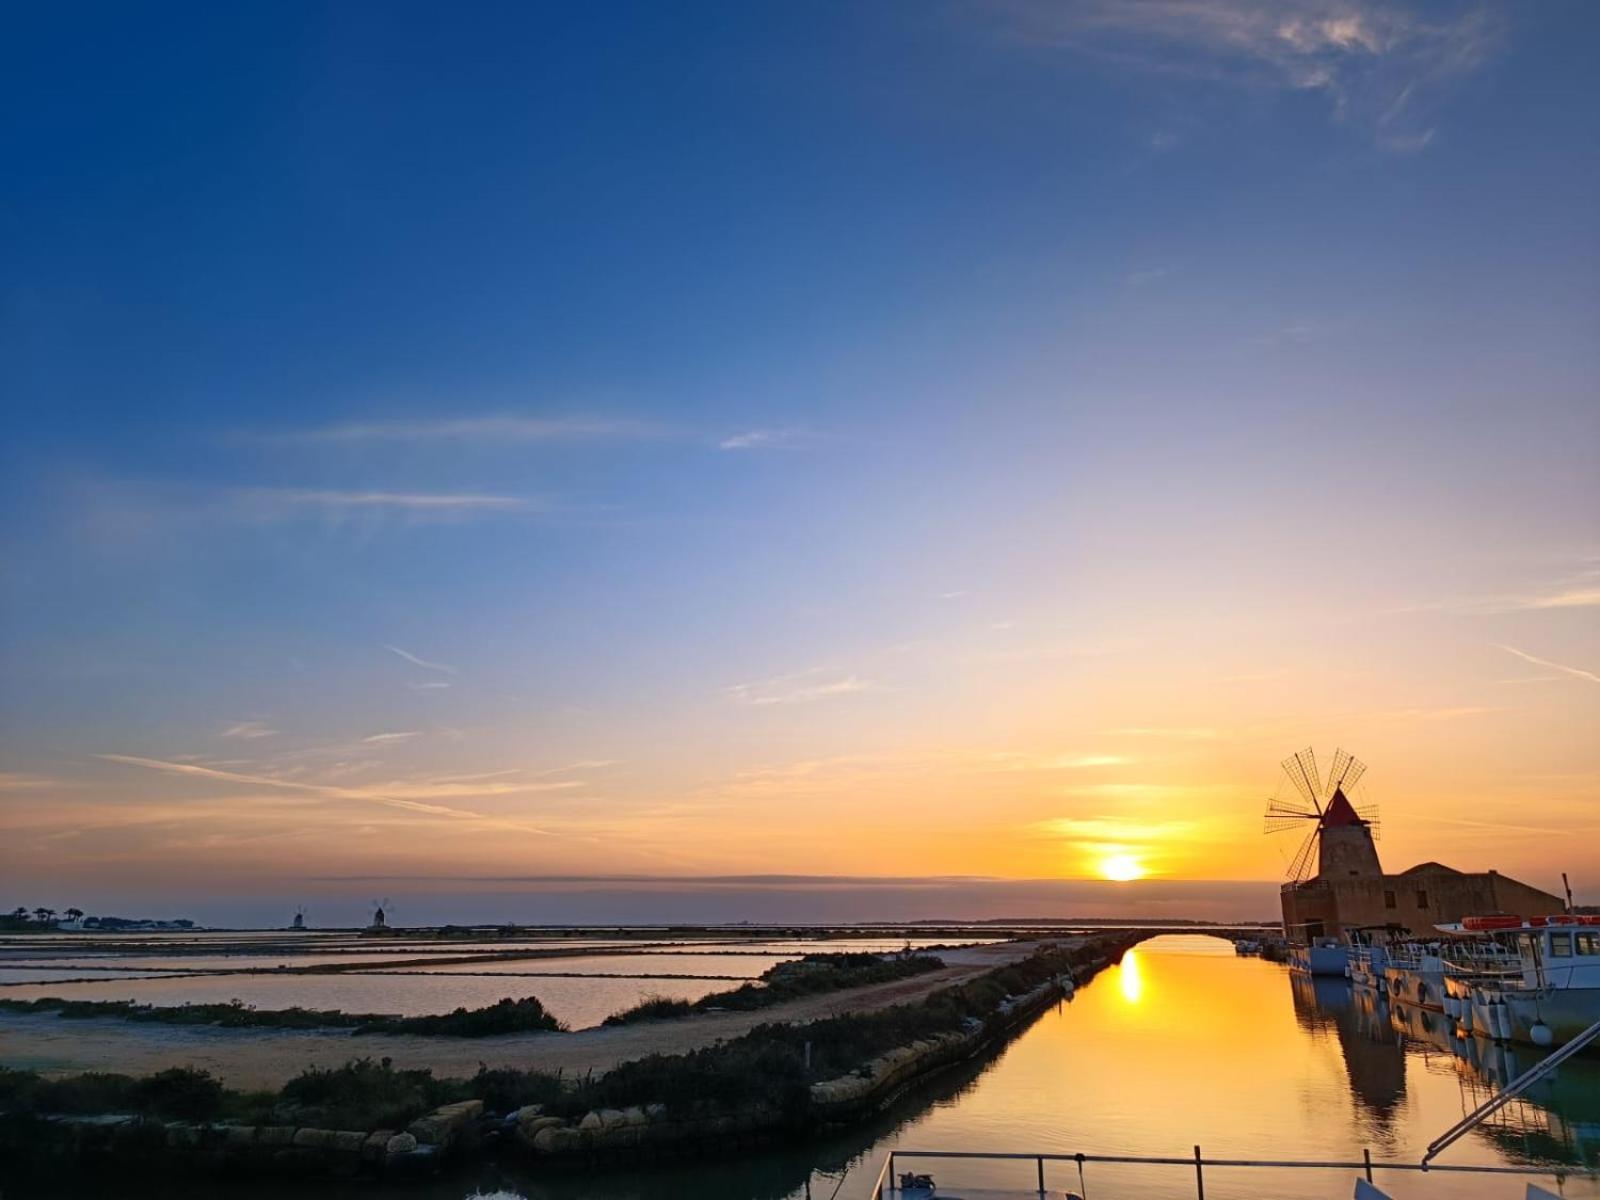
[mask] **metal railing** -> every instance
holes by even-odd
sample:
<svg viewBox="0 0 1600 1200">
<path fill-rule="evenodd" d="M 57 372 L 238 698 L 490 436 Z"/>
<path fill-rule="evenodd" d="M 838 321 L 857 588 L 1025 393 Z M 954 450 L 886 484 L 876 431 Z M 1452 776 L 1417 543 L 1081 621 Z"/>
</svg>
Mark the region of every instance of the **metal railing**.
<svg viewBox="0 0 1600 1200">
<path fill-rule="evenodd" d="M 1113 1164 L 1186 1167 L 1194 1171 L 1197 1200 L 1205 1200 L 1205 1168 L 1252 1168 L 1302 1170 L 1342 1170 L 1359 1172 L 1372 1184 L 1376 1172 L 1396 1172 L 1484 1174 L 1556 1179 L 1558 1183 L 1570 1178 L 1600 1179 L 1600 1170 L 1576 1166 L 1564 1167 L 1445 1165 L 1374 1160 L 1366 1148 L 1360 1161 L 1326 1160 L 1272 1160 L 1205 1158 L 1197 1144 L 1191 1157 L 1001 1152 L 891 1150 L 877 1172 L 867 1200 L 886 1200 L 898 1190 L 895 1186 L 897 1164 L 904 1159 L 983 1160 L 1033 1161 L 1036 1166 L 1037 1194 L 1046 1196 L 1046 1163 L 1074 1164 L 1081 1181 L 1086 1164 Z"/>
</svg>

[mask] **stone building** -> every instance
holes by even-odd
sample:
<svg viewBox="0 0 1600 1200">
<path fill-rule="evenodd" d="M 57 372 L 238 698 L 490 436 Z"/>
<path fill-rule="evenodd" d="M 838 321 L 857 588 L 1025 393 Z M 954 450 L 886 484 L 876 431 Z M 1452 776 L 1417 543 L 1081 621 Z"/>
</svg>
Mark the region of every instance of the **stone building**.
<svg viewBox="0 0 1600 1200">
<path fill-rule="evenodd" d="M 1466 873 L 1435 862 L 1425 862 L 1395 875 L 1382 872 L 1369 823 L 1360 817 L 1341 790 L 1335 790 L 1319 824 L 1318 871 L 1313 877 L 1281 886 L 1281 909 L 1286 934 L 1292 942 L 1305 943 L 1317 937 L 1338 937 L 1349 928 L 1389 926 L 1403 933 L 1425 935 L 1434 932 L 1434 926 L 1474 915 L 1551 915 L 1565 911 L 1561 898 L 1495 872 Z"/>
</svg>

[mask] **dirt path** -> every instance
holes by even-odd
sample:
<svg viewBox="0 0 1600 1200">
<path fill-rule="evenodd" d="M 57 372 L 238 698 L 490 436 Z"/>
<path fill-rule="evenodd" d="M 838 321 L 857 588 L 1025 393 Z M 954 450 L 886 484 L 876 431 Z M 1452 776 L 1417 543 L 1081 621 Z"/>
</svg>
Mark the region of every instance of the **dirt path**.
<svg viewBox="0 0 1600 1200">
<path fill-rule="evenodd" d="M 933 991 L 1030 955 L 1035 943 L 1009 942 L 938 952 L 948 965 L 944 969 L 906 980 L 817 996 L 749 1013 L 704 1014 L 680 1020 L 557 1034 L 526 1034 L 476 1039 L 375 1036 L 353 1037 L 346 1031 L 258 1030 L 134 1023 L 112 1018 L 66 1021 L 52 1014 L 0 1014 L 0 1065 L 55 1075 L 93 1070 L 142 1075 L 178 1064 L 206 1069 L 238 1089 L 275 1088 L 309 1066 L 332 1067 L 358 1056 L 390 1057 L 398 1067 L 427 1067 L 442 1077 L 474 1075 L 480 1063 L 573 1073 L 595 1072 L 653 1053 L 680 1053 L 743 1034 L 758 1024 L 776 1021 L 805 1021 L 847 1012 L 869 1011 L 915 1000 Z M 1052 939 L 1069 946 L 1082 939 Z"/>
</svg>

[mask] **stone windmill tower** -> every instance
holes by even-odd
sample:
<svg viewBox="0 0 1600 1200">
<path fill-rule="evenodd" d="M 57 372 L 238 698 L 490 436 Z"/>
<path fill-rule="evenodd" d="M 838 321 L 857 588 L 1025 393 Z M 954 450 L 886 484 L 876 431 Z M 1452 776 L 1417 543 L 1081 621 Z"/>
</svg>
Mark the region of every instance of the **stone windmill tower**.
<svg viewBox="0 0 1600 1200">
<path fill-rule="evenodd" d="M 1283 772 L 1292 787 L 1285 795 L 1283 789 L 1268 802 L 1264 823 L 1265 832 L 1272 833 L 1311 826 L 1288 868 L 1288 881 L 1296 883 L 1311 879 L 1381 878 L 1382 872 L 1375 845 L 1378 817 L 1375 806 L 1358 806 L 1350 799 L 1367 767 L 1343 749 L 1337 750 L 1326 779 L 1321 777 L 1313 749 L 1308 748 L 1282 761 Z"/>
</svg>

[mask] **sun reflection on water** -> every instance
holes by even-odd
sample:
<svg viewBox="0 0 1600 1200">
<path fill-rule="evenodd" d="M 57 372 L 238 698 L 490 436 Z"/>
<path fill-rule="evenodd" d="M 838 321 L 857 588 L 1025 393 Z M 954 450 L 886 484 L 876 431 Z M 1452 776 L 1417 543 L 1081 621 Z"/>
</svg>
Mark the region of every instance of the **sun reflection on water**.
<svg viewBox="0 0 1600 1200">
<path fill-rule="evenodd" d="M 1143 997 L 1144 983 L 1138 951 L 1130 949 L 1122 958 L 1119 971 L 1121 993 L 1125 1001 L 1130 1004 L 1138 1004 Z"/>
</svg>

